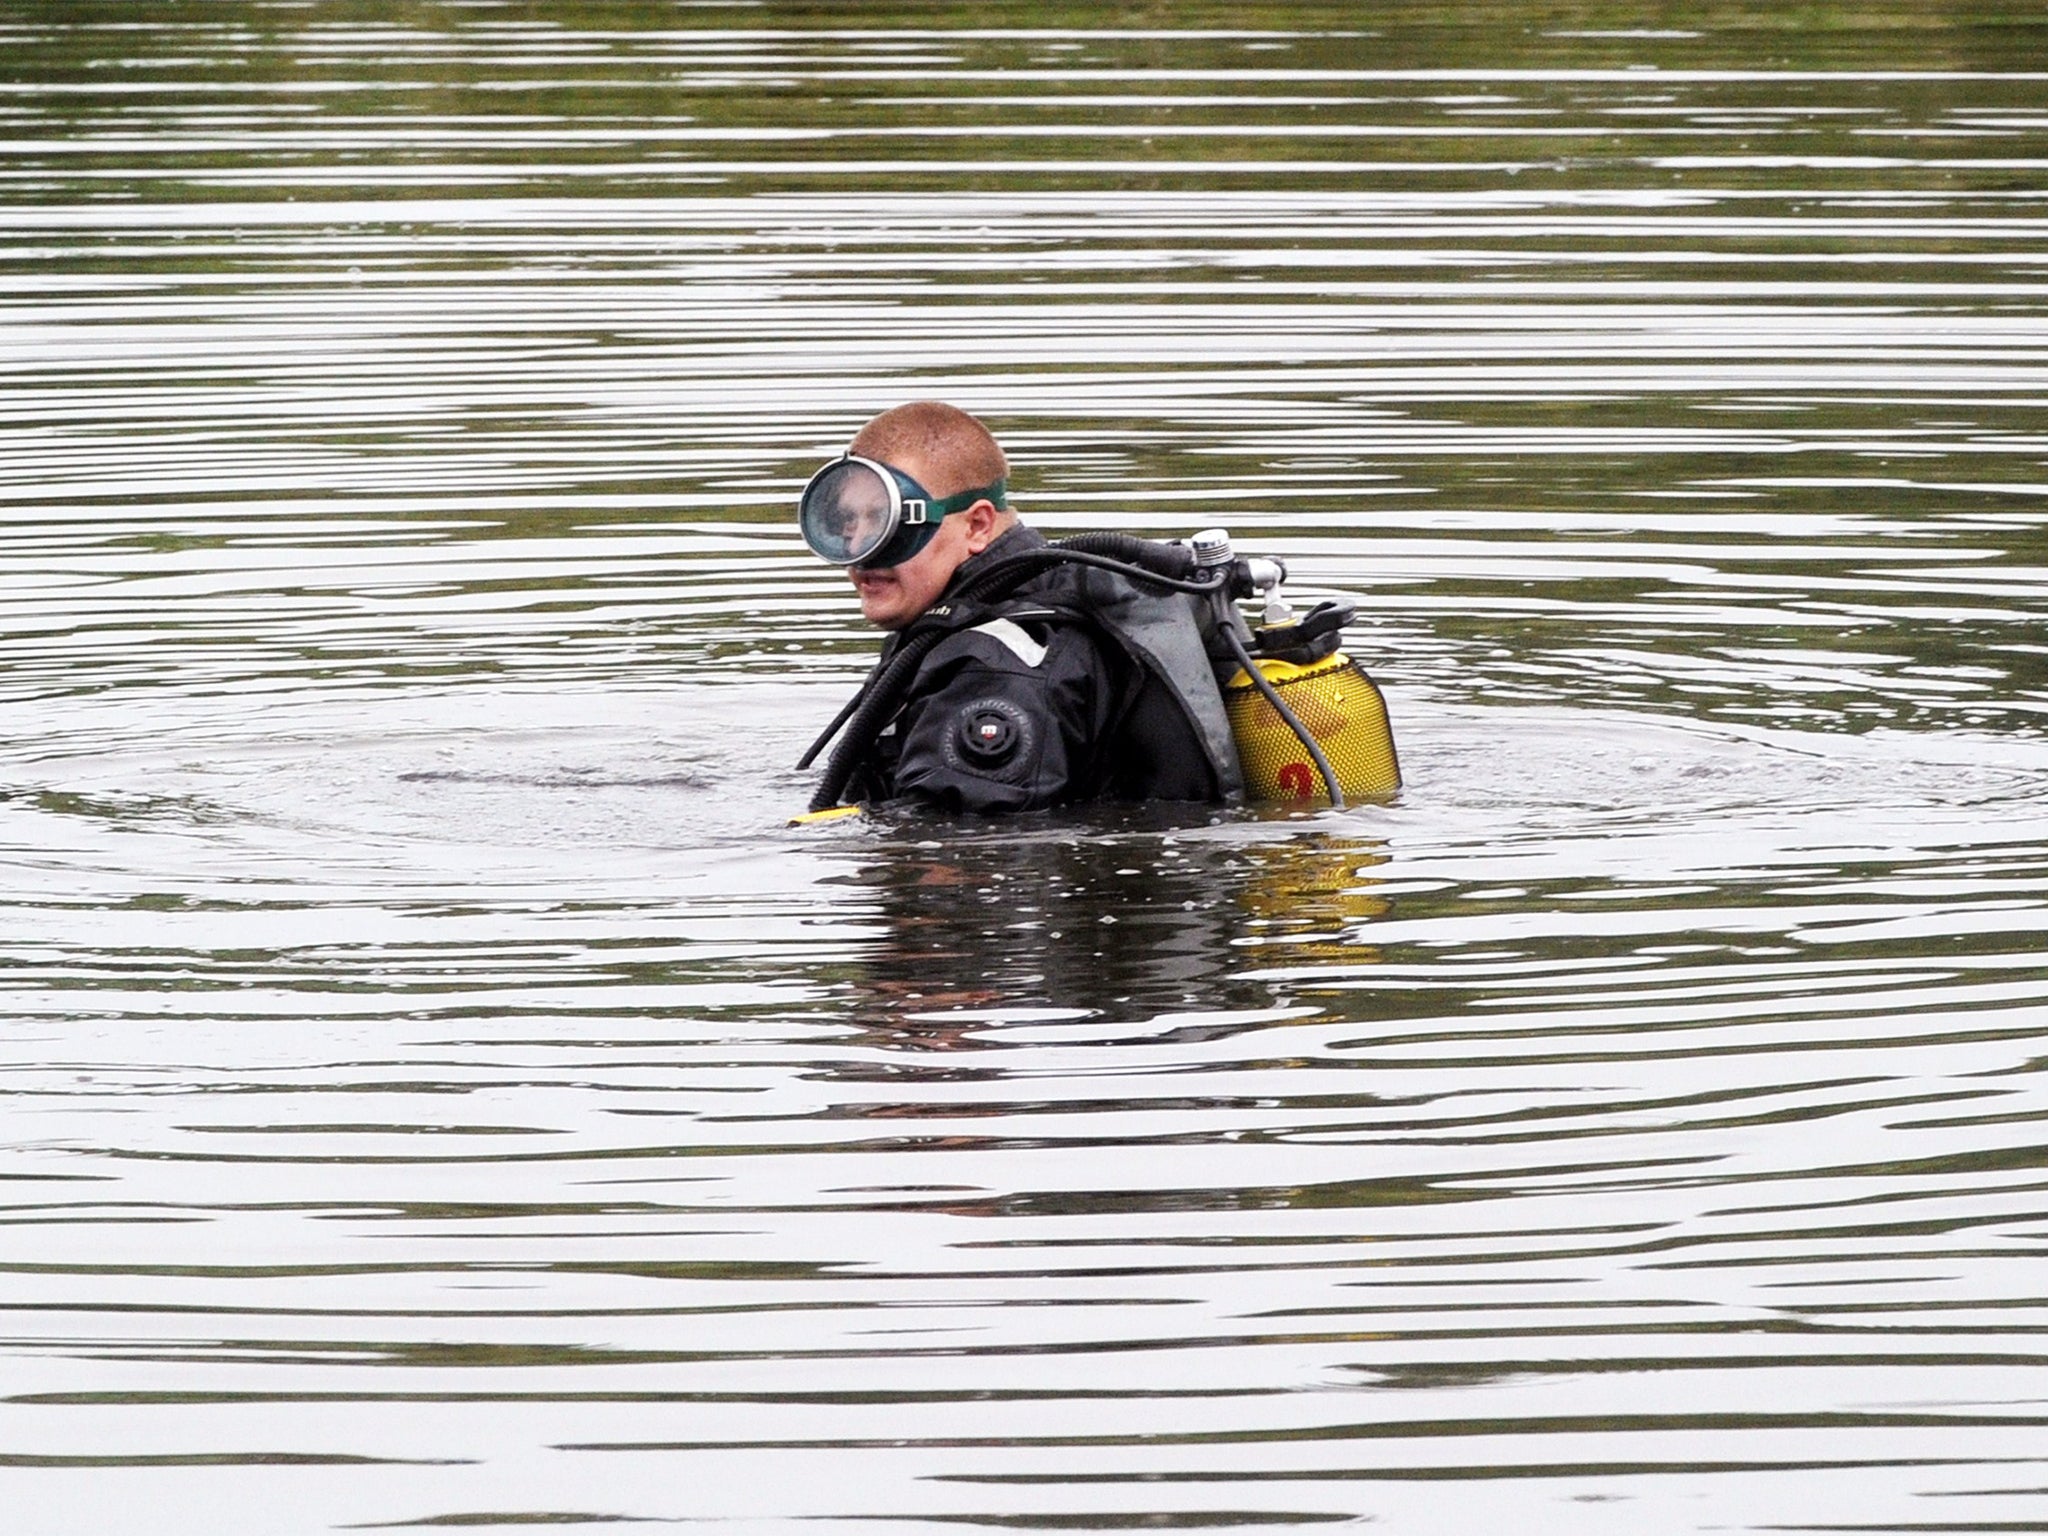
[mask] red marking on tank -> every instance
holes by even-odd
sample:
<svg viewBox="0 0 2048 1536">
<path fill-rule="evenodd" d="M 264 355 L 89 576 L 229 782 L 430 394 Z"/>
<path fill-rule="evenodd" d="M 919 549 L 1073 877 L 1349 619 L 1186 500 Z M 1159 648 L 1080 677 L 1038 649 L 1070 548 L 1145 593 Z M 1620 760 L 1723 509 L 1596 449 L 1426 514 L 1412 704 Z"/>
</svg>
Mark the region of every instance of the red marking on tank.
<svg viewBox="0 0 2048 1536">
<path fill-rule="evenodd" d="M 1284 765 L 1278 770 L 1277 778 L 1278 788 L 1287 796 L 1297 799 L 1308 799 L 1313 792 L 1314 776 L 1310 765 L 1302 762 L 1293 762 Z"/>
</svg>

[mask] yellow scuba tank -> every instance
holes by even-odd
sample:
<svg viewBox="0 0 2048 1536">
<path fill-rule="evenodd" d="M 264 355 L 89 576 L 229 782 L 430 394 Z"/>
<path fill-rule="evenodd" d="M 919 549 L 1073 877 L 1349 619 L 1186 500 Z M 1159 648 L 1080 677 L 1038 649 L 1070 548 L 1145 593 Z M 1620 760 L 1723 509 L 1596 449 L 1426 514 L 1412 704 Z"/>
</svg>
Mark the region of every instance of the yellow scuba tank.
<svg viewBox="0 0 2048 1536">
<path fill-rule="evenodd" d="M 1253 633 L 1254 666 L 1324 752 L 1346 800 L 1384 798 L 1399 789 L 1402 779 L 1384 698 L 1375 684 L 1354 661 L 1337 648 L 1342 627 L 1356 612 L 1352 604 L 1325 602 L 1298 622 L 1268 626 Z M 1293 727 L 1282 717 L 1242 667 L 1223 686 L 1226 709 L 1242 767 L 1246 793 L 1253 800 L 1292 801 L 1329 799 L 1320 773 Z"/>
</svg>

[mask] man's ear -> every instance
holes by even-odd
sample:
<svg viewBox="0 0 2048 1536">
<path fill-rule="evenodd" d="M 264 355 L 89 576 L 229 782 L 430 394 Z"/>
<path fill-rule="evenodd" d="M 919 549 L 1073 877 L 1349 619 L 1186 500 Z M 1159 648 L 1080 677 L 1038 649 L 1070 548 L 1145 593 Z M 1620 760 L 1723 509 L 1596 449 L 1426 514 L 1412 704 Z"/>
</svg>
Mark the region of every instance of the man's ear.
<svg viewBox="0 0 2048 1536">
<path fill-rule="evenodd" d="M 984 497 L 961 513 L 965 528 L 967 548 L 970 554 L 979 554 L 998 537 L 1007 525 L 1005 515 Z"/>
</svg>

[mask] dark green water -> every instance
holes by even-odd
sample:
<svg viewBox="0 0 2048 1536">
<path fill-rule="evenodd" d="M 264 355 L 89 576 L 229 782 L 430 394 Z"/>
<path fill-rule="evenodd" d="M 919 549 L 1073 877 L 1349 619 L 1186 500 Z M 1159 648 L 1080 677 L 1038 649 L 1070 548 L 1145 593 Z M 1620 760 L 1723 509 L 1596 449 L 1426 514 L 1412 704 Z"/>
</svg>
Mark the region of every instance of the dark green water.
<svg viewBox="0 0 2048 1536">
<path fill-rule="evenodd" d="M 0 6 L 0 1212 L 0 1505 L 22 1533 L 250 1532 L 704 1520 L 723 1530 L 1212 1527 L 1359 1522 L 1412 1531 L 2046 1530 L 2048 653 L 2048 22 L 2024 6 L 821 8 L 785 5 L 203 4 Z M 1410 782 L 1398 803 L 1334 816 L 1136 814 L 786 829 L 809 786 L 790 766 L 873 652 L 848 589 L 795 539 L 794 491 L 876 409 L 948 397 L 998 428 L 1036 524 L 1178 535 L 1216 523 L 1366 612 L 1350 643 L 1387 689 Z"/>
</svg>

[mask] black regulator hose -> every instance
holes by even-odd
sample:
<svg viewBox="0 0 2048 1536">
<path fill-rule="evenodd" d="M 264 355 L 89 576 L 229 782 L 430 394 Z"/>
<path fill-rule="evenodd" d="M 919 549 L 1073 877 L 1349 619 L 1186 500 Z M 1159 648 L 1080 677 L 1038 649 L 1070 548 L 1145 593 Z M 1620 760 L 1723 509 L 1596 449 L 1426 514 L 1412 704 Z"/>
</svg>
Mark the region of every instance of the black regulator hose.
<svg viewBox="0 0 2048 1536">
<path fill-rule="evenodd" d="M 1196 580 L 1198 572 L 1193 550 L 1186 545 L 1156 541 L 1118 532 L 1096 532 L 1072 536 L 1047 547 L 1083 554 L 1103 557 L 1137 567 L 1163 582 L 1183 582 Z"/>
<path fill-rule="evenodd" d="M 857 765 L 898 706 L 902 694 L 929 651 L 948 633 L 936 627 L 910 636 L 875 674 L 842 714 L 847 726 L 807 807 L 810 812 L 830 809 L 840 804 L 840 798 Z M 805 757 L 807 763 L 830 736 L 829 730 Z"/>
<path fill-rule="evenodd" d="M 849 698 L 826 728 L 818 735 L 797 763 L 796 768 L 800 771 L 808 768 L 823 749 L 857 709 L 876 681 L 886 661 L 879 658 L 858 690 Z"/>
</svg>

